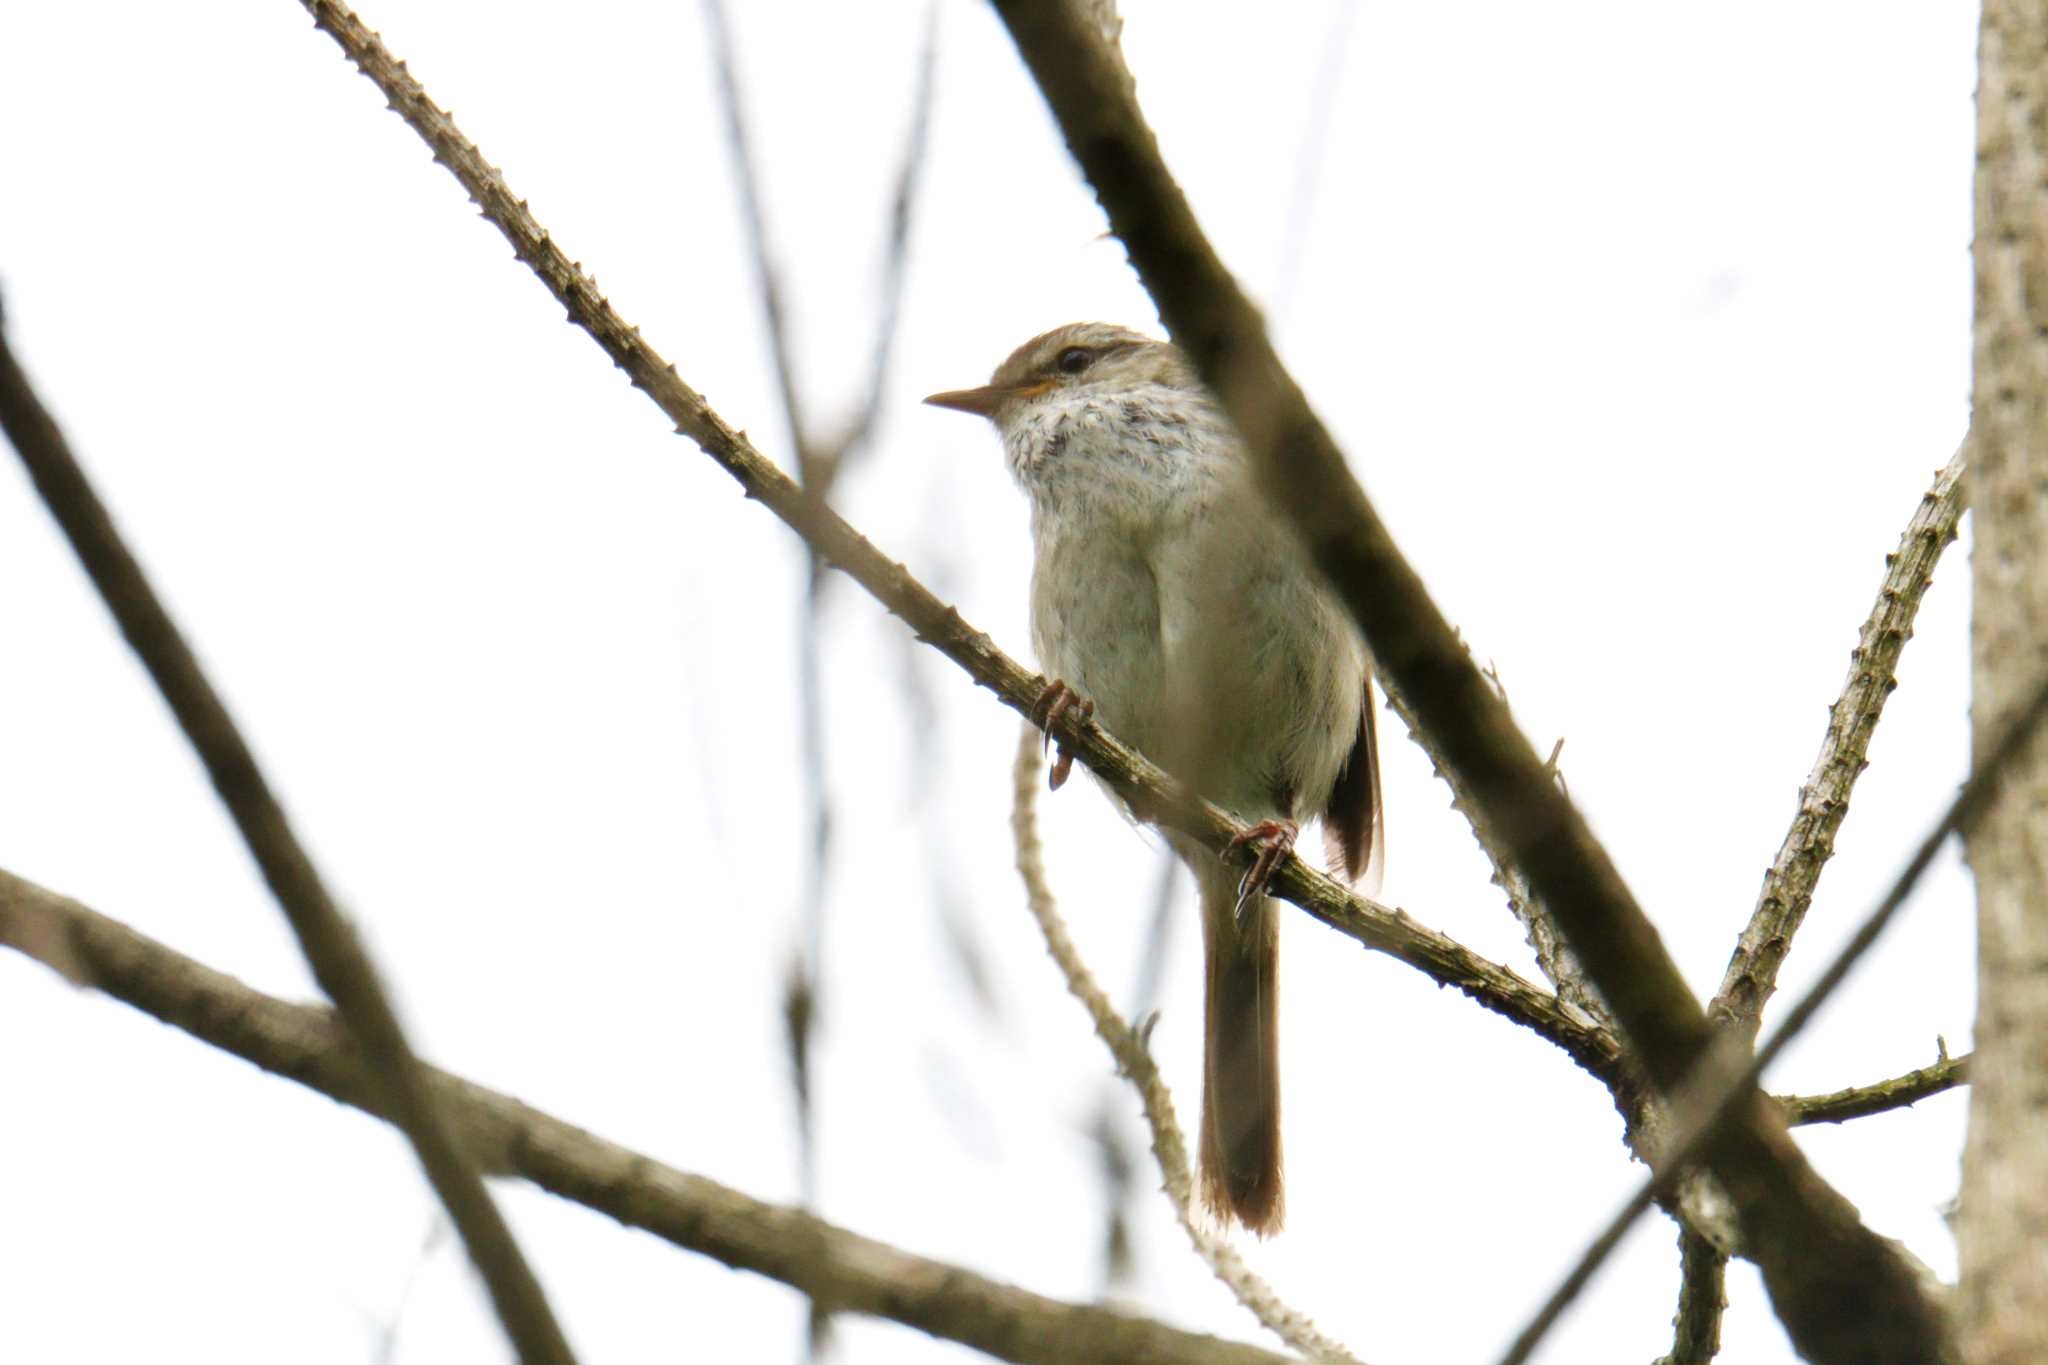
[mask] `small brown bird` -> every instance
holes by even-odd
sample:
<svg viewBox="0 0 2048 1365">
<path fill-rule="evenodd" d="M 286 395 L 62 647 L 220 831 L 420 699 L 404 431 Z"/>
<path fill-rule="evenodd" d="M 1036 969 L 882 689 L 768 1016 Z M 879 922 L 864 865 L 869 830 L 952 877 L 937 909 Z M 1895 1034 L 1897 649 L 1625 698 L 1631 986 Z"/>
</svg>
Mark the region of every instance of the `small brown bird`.
<svg viewBox="0 0 2048 1365">
<path fill-rule="evenodd" d="M 1197 843 L 1171 836 L 1199 886 L 1206 949 L 1205 1064 L 1200 1143 L 1202 1200 L 1219 1217 L 1266 1237 L 1280 1229 L 1284 1214 L 1277 1043 L 1278 912 L 1263 887 L 1307 818 L 1321 817 L 1330 867 L 1355 882 L 1383 858 L 1383 825 L 1368 655 L 1352 620 L 1254 486 L 1238 435 L 1176 347 L 1111 324 L 1082 323 L 1058 328 L 1020 346 L 982 387 L 934 394 L 926 402 L 984 416 L 1000 430 L 1011 473 L 1030 498 L 1035 555 L 1031 608 L 1033 642 L 1048 677 L 1047 710 L 1088 706 L 1109 729 L 1219 804 L 1255 822 L 1245 838 L 1259 853 L 1243 878 Z M 1056 787 L 1069 764 L 1064 754 L 1053 773 Z"/>
</svg>

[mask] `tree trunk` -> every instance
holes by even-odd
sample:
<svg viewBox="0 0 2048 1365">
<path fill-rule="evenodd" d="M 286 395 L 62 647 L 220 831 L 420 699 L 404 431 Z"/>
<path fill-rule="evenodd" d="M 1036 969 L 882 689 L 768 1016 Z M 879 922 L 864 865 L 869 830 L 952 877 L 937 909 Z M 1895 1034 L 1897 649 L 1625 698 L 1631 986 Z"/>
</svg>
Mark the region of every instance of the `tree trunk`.
<svg viewBox="0 0 2048 1365">
<path fill-rule="evenodd" d="M 1975 752 L 1980 760 L 2048 672 L 2048 305 L 2048 186 L 2044 186 L 2044 95 L 2048 95 L 2048 6 L 2040 0 L 1986 0 L 1981 37 L 1975 242 L 1974 417 L 1969 492 L 1974 515 L 1973 719 Z M 1968 856 L 1977 881 L 1980 996 L 1958 1237 L 1962 1272 L 1956 1323 L 1964 1358 L 1973 1365 L 2033 1365 L 2048 1360 L 2048 746 L 2037 742 L 2010 768 L 2002 790 L 1969 838 Z"/>
</svg>

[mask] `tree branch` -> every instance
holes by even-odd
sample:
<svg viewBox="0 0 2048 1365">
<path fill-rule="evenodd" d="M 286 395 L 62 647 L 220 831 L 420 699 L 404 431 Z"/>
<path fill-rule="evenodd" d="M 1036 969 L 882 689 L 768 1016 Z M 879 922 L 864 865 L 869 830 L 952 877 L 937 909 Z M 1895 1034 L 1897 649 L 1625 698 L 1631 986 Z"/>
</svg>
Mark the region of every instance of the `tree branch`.
<svg viewBox="0 0 2048 1365">
<path fill-rule="evenodd" d="M 1674 1339 L 1671 1352 L 1658 1359 L 1654 1365 L 1708 1365 L 1720 1351 L 1721 1323 L 1726 1304 L 1725 1277 L 1727 1258 L 1710 1241 L 1681 1224 L 1679 1230 L 1681 1277 L 1676 1312 L 1673 1319 Z"/>
<path fill-rule="evenodd" d="M 1954 1058 L 1944 1057 L 1933 1065 L 1868 1085 L 1815 1095 L 1775 1097 L 1791 1125 L 1843 1122 L 1907 1106 L 1966 1083 L 1971 1059 L 1967 1054 Z"/>
<path fill-rule="evenodd" d="M 1803 920 L 1844 818 L 1855 782 L 1867 764 L 1868 744 L 1896 681 L 1897 664 L 1942 551 L 1955 540 L 1964 502 L 1965 450 L 1959 450 L 1924 495 L 1901 536 L 1897 551 L 1888 556 L 1880 592 L 1861 630 L 1841 694 L 1829 709 L 1829 723 L 1813 768 L 1800 793 L 1800 806 L 1766 876 L 1754 913 L 1742 933 L 1708 1013 L 1713 1020 L 1753 1039 L 1793 937 Z"/>
<path fill-rule="evenodd" d="M 663 1164 L 467 1080 L 421 1064 L 420 1070 L 470 1158 L 483 1169 L 519 1176 L 544 1189 L 720 1262 L 783 1282 L 834 1308 L 887 1318 L 1011 1361 L 1064 1365 L 1071 1361 L 1185 1362 L 1189 1365 L 1284 1365 L 1287 1357 L 1099 1307 L 1060 1302 L 862 1237 L 795 1209 L 769 1204 Z M 0 943 L 43 962 L 74 982 L 93 987 L 224 1051 L 380 1118 L 391 1118 L 384 1094 L 357 1047 L 324 1010 L 272 998 L 60 895 L 0 870 Z"/>
<path fill-rule="evenodd" d="M 1045 689 L 1046 679 L 1022 667 L 828 507 L 807 494 L 720 417 L 607 302 L 449 118 L 349 9 L 330 0 L 300 1 L 423 139 L 568 313 L 659 408 L 754 498 L 806 540 L 823 560 L 846 573 L 930 645 L 1027 719 Z M 1567 1014 L 1553 996 L 1407 916 L 1353 894 L 1296 856 L 1281 866 L 1271 889 L 1332 928 L 1414 967 L 1550 1041 L 1610 1086 L 1621 1086 L 1616 1042 Z M 1201 801 L 1103 728 L 1071 712 L 1053 729 L 1056 739 L 1147 819 L 1190 836 L 1212 850 L 1225 851 L 1245 827 L 1217 807 Z"/>
<path fill-rule="evenodd" d="M 326 887 L 224 704 L 152 587 L 17 361 L 0 325 L 0 427 L 4 429 L 95 587 L 193 747 L 291 928 L 313 975 L 362 1049 L 394 1122 L 411 1142 L 428 1181 L 447 1210 L 489 1291 L 498 1319 L 523 1361 L 571 1363 L 572 1354 L 537 1280 L 488 1192 L 447 1131 L 372 961 Z"/>
<path fill-rule="evenodd" d="M 1705 1013 L 1607 856 L 1490 690 L 1356 483 L 1336 446 L 1275 354 L 1257 311 L 1216 256 L 1160 155 L 1114 41 L 1114 17 L 1064 0 L 993 0 L 1176 342 L 1186 351 L 1237 426 L 1268 498 L 1291 522 L 1360 625 L 1391 691 L 1400 692 L 1493 825 L 1620 1022 L 1651 1081 L 1667 1095 L 1676 1093 L 1708 1051 L 1712 1036 Z M 1940 1322 L 1903 1257 L 1861 1224 L 1854 1208 L 1814 1172 L 1783 1128 L 1782 1117 L 1753 1094 L 1706 1155 L 1707 1165 L 1732 1198 L 1782 1320 L 1802 1353 L 1821 1361 L 1923 1360 L 1940 1354 Z"/>
<path fill-rule="evenodd" d="M 1026 902 L 1069 989 L 1087 1010 L 1096 1032 L 1138 1094 L 1167 1197 L 1195 1251 L 1246 1309 L 1284 1341 L 1311 1359 L 1359 1365 L 1342 1345 L 1323 1335 L 1307 1317 L 1283 1302 L 1267 1282 L 1253 1272 L 1231 1246 L 1195 1223 L 1193 1189 L 1184 1136 L 1175 1118 L 1171 1097 L 1142 1037 L 1126 1023 L 1094 980 L 1060 916 L 1043 867 L 1042 846 L 1037 829 L 1036 804 L 1042 761 L 1041 738 L 1035 727 L 1024 726 L 1013 768 L 1012 819 L 1016 866 L 1025 887 Z"/>
</svg>

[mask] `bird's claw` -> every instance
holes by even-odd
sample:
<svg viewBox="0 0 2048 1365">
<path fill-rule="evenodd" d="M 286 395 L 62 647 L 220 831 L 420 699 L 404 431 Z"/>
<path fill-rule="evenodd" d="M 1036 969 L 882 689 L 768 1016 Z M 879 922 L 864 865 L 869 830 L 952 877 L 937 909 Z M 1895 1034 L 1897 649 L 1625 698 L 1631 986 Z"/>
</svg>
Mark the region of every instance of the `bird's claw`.
<svg viewBox="0 0 2048 1365">
<path fill-rule="evenodd" d="M 1095 708 L 1093 703 L 1075 692 L 1064 681 L 1054 680 L 1046 688 L 1032 708 L 1031 718 L 1043 729 L 1042 752 L 1053 743 L 1052 731 L 1070 712 L 1075 715 L 1077 725 L 1084 725 L 1092 718 Z M 1049 789 L 1056 791 L 1062 787 L 1070 775 L 1073 762 L 1073 755 L 1062 744 L 1048 775 Z"/>
<path fill-rule="evenodd" d="M 1224 851 L 1226 857 L 1245 847 L 1256 848 L 1253 861 L 1238 883 L 1238 896 L 1233 913 L 1240 921 L 1252 899 L 1265 891 L 1278 867 L 1291 853 L 1299 832 L 1298 824 L 1285 820 L 1263 820 L 1252 825 L 1231 840 Z"/>
</svg>

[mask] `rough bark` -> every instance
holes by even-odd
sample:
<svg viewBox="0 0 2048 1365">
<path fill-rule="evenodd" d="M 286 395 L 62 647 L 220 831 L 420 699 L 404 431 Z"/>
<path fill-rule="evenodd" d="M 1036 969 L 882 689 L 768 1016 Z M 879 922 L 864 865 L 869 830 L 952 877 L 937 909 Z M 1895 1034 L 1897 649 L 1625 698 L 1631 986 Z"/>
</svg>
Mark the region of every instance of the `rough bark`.
<svg viewBox="0 0 2048 1365">
<path fill-rule="evenodd" d="M 2048 7 L 2039 0 L 1986 0 L 1980 42 L 1972 459 L 1974 621 L 1972 720 L 1978 761 L 2048 669 L 2048 342 L 2048 188 L 2043 188 L 2044 96 L 2048 96 Z M 2013 764 L 2001 793 L 1975 828 L 1967 848 L 1978 889 L 1979 1003 L 1958 1237 L 1962 1273 L 1956 1325 L 1964 1357 L 1975 1365 L 2020 1365 L 2048 1360 L 2048 822 L 2048 745 L 2036 744 Z"/>
</svg>

